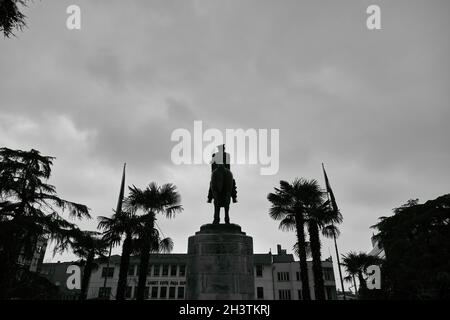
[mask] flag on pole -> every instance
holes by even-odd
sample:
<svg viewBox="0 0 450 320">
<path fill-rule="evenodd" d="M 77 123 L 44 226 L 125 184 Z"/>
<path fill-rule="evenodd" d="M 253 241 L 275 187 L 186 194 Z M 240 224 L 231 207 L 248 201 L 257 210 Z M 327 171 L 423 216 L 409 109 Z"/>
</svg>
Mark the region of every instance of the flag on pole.
<svg viewBox="0 0 450 320">
<path fill-rule="evenodd" d="M 121 183 L 119 195 L 116 211 L 116 214 L 120 214 L 122 210 L 122 205 L 124 196 L 125 180 L 125 175 L 126 163 L 124 163 L 123 170 L 122 178 Z"/>
<path fill-rule="evenodd" d="M 334 195 L 334 194 L 331 188 L 323 163 L 322 164 L 323 171 L 328 197 L 329 195 L 329 200 L 331 203 L 331 207 L 336 215 L 339 211 Z M 336 235 L 334 234 L 333 236 L 336 254 L 338 268 L 341 285 L 342 292 L 343 296 L 343 299 L 346 300 L 346 296 L 344 287 L 344 283 L 342 275 L 341 265 L 340 261 L 338 248 L 337 244 Z"/>
<path fill-rule="evenodd" d="M 327 192 L 329 194 L 332 208 L 335 213 L 339 212 L 339 210 L 335 199 L 334 194 L 332 190 L 323 164 L 322 162 L 322 165 L 325 181 Z"/>
<path fill-rule="evenodd" d="M 120 214 L 122 211 L 122 205 L 124 196 L 125 180 L 125 173 L 126 163 L 124 163 L 121 184 L 120 188 L 118 201 L 116 209 L 116 214 Z M 103 288 L 104 292 L 103 294 L 103 298 L 109 300 L 110 296 L 106 296 L 106 294 L 107 276 L 108 272 L 105 273 Z M 111 254 L 112 254 L 113 242 L 111 241 L 109 249 L 109 252 L 107 262 L 107 270 L 109 270 Z"/>
</svg>

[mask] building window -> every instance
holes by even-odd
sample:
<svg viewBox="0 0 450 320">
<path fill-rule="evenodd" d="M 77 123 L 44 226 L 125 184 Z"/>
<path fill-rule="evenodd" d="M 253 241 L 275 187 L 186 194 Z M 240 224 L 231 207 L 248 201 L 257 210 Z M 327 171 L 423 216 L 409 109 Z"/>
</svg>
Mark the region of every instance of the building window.
<svg viewBox="0 0 450 320">
<path fill-rule="evenodd" d="M 153 286 L 151 292 L 151 298 L 153 299 L 157 299 L 158 297 L 158 288 L 157 286 Z"/>
<path fill-rule="evenodd" d="M 256 277 L 262 277 L 263 275 L 263 265 L 258 264 L 257 266 L 256 264 Z"/>
<path fill-rule="evenodd" d="M 168 276 L 169 272 L 169 265 L 163 265 L 162 277 L 163 276 Z"/>
<path fill-rule="evenodd" d="M 332 268 L 323 268 L 324 280 L 329 281 L 334 281 L 334 273 Z"/>
<path fill-rule="evenodd" d="M 160 275 L 160 265 L 154 265 L 153 270 L 153 276 L 157 276 L 156 277 Z"/>
<path fill-rule="evenodd" d="M 279 300 L 291 300 L 291 293 L 289 289 L 285 289 L 283 290 L 279 290 Z"/>
<path fill-rule="evenodd" d="M 171 265 L 170 274 L 170 275 L 175 277 L 177 274 L 177 265 Z"/>
<path fill-rule="evenodd" d="M 136 266 L 132 265 L 129 267 L 128 274 L 130 276 L 134 276 L 135 274 L 135 267 Z"/>
<path fill-rule="evenodd" d="M 300 281 L 300 272 L 296 272 L 296 281 Z"/>
<path fill-rule="evenodd" d="M 257 299 L 264 299 L 264 288 L 262 287 L 257 287 Z"/>
<path fill-rule="evenodd" d="M 125 298 L 130 299 L 132 298 L 132 288 L 131 286 L 127 286 L 126 289 L 125 294 Z"/>
<path fill-rule="evenodd" d="M 180 299 L 184 299 L 184 292 L 185 288 L 183 287 L 178 287 L 177 298 Z"/>
<path fill-rule="evenodd" d="M 103 267 L 102 270 L 102 276 L 100 277 L 105 278 L 105 277 L 112 278 L 114 275 L 114 267 Z"/>
<path fill-rule="evenodd" d="M 167 297 L 167 287 L 161 287 L 160 290 L 160 299 L 166 299 Z"/>
<path fill-rule="evenodd" d="M 298 290 L 298 300 L 302 300 L 302 290 Z"/>
<path fill-rule="evenodd" d="M 282 282 L 284 281 L 288 281 L 290 280 L 289 273 L 290 272 L 279 272 L 277 273 L 278 281 Z"/>
<path fill-rule="evenodd" d="M 148 299 L 149 297 L 149 288 L 147 285 L 144 290 L 144 299 Z M 137 292 L 137 290 L 134 291 Z"/>
<path fill-rule="evenodd" d="M 180 265 L 179 268 L 179 275 L 180 277 L 184 277 L 186 273 L 186 266 L 184 265 Z"/>
<path fill-rule="evenodd" d="M 105 298 L 109 299 L 110 297 L 111 291 L 111 287 L 100 287 L 99 290 L 98 297 L 101 298 Z"/>
<path fill-rule="evenodd" d="M 153 265 L 149 265 L 147 273 L 150 277 L 151 276 L 152 272 Z"/>
<path fill-rule="evenodd" d="M 169 287 L 169 299 L 175 299 L 176 287 L 172 286 L 173 287 Z"/>
</svg>

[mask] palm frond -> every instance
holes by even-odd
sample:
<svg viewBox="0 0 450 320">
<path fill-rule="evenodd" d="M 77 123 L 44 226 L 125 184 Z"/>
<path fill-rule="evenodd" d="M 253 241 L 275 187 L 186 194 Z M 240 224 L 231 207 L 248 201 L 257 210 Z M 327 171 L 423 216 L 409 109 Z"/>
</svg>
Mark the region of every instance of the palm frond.
<svg viewBox="0 0 450 320">
<path fill-rule="evenodd" d="M 283 231 L 292 231 L 296 230 L 296 224 L 295 217 L 291 215 L 287 215 L 286 217 L 281 220 L 279 225 L 279 229 Z"/>
<path fill-rule="evenodd" d="M 159 245 L 159 252 L 164 253 L 168 253 L 172 252 L 174 245 L 174 243 L 172 239 L 168 237 L 165 238 L 160 240 Z"/>
<path fill-rule="evenodd" d="M 339 228 L 335 225 L 326 225 L 328 226 L 324 226 L 321 231 L 322 231 L 323 236 L 324 236 L 327 238 L 338 238 L 340 234 L 340 232 Z"/>
</svg>

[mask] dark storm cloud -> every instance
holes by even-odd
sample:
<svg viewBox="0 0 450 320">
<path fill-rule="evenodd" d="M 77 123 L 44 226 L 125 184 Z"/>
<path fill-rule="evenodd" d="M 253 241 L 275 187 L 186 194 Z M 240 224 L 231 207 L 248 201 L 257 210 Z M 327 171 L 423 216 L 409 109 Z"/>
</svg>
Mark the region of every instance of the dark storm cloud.
<svg viewBox="0 0 450 320">
<path fill-rule="evenodd" d="M 167 235 L 174 238 L 176 251 L 186 251 L 186 238 L 211 218 L 211 207 L 205 203 L 209 174 L 208 166 L 173 166 L 170 159 L 170 135 L 175 128 L 193 130 L 193 120 L 202 120 L 205 128 L 280 128 L 280 173 L 274 176 L 260 176 L 256 166 L 236 166 L 233 170 L 237 179 L 239 203 L 231 209 L 231 217 L 254 237 L 256 251 L 265 252 L 279 242 L 290 250 L 294 236 L 276 231 L 276 223 L 268 218 L 266 195 L 282 179 L 291 180 L 297 176 L 322 180 L 320 164 L 324 161 L 345 219 L 341 241 L 342 251 L 370 249 L 370 227 L 381 216 L 390 214 L 390 209 L 416 197 L 426 200 L 448 192 L 450 152 L 447 143 L 449 134 L 450 66 L 448 59 L 450 52 L 448 1 L 376 1 L 382 8 L 382 30 L 370 32 L 365 28 L 366 8 L 373 1 L 246 1 L 76 1 L 82 11 L 82 31 L 68 31 L 65 27 L 65 9 L 72 1 L 47 1 L 33 3 L 27 10 L 29 28 L 13 39 L 0 39 L 0 144 L 24 149 L 34 147 L 57 157 L 53 180 L 64 197 L 87 203 L 96 214 L 109 214 L 116 200 L 122 162 L 128 162 L 127 183 L 143 186 L 150 181 L 173 182 L 179 187 L 186 210 L 174 221 L 160 221 Z M 86 222 L 83 226 L 95 228 L 95 222 Z"/>
</svg>

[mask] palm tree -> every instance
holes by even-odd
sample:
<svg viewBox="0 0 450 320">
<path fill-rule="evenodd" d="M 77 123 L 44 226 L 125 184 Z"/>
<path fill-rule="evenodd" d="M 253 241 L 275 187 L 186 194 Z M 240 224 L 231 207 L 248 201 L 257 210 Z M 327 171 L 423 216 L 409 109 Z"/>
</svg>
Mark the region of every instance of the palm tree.
<svg viewBox="0 0 450 320">
<path fill-rule="evenodd" d="M 364 292 L 367 288 L 366 280 L 364 276 L 369 266 L 372 265 L 380 264 L 380 259 L 377 257 L 369 255 L 363 252 L 358 253 L 354 252 L 350 252 L 346 255 L 342 255 L 342 261 L 341 265 L 345 268 L 348 275 L 345 279 L 348 281 L 354 280 L 353 281 L 356 293 L 358 293 L 356 282 L 356 277 L 358 277 L 359 285 L 359 292 Z"/>
<path fill-rule="evenodd" d="M 84 205 L 64 200 L 57 196 L 55 187 L 46 183 L 50 176 L 54 157 L 43 156 L 36 150 L 25 151 L 0 148 L 0 275 L 0 298 L 6 298 L 11 285 L 17 275 L 19 257 L 30 258 L 35 248 L 37 239 L 41 238 L 54 239 L 61 239 L 68 236 L 75 226 L 64 219 L 57 213 L 56 209 L 63 211 L 67 209 L 70 217 L 83 218 L 90 218 L 88 208 Z"/>
<path fill-rule="evenodd" d="M 162 238 L 160 236 L 160 231 L 156 228 L 151 229 L 152 222 L 148 220 L 152 219 L 150 215 L 145 215 L 141 217 L 142 221 L 141 227 L 138 233 L 138 237 L 135 241 L 135 247 L 136 251 L 140 256 L 140 262 L 138 278 L 138 284 L 136 294 L 136 299 L 141 300 L 145 299 L 145 287 L 149 265 L 150 253 L 170 253 L 173 249 L 173 241 L 170 237 Z"/>
<path fill-rule="evenodd" d="M 125 300 L 125 295 L 127 283 L 127 278 L 131 253 L 133 252 L 133 239 L 136 235 L 140 227 L 141 223 L 140 217 L 133 213 L 123 211 L 114 214 L 111 218 L 101 216 L 99 219 L 98 229 L 104 230 L 103 237 L 110 245 L 115 246 L 121 243 L 123 236 L 124 238 L 122 247 L 122 251 L 120 263 L 119 277 L 116 295 L 116 300 Z"/>
<path fill-rule="evenodd" d="M 324 202 L 322 193 L 318 184 L 316 183 L 311 183 L 310 187 L 317 192 L 320 197 L 317 197 L 317 202 L 312 201 L 307 209 L 308 214 L 307 219 L 307 223 L 310 240 L 311 251 L 313 266 L 315 293 L 316 300 L 325 300 L 325 290 L 321 256 L 321 248 L 320 231 L 322 231 L 322 236 L 331 237 L 339 232 L 335 224 L 342 222 L 342 217 L 339 212 L 336 212 L 330 209 L 328 201 Z"/>
<path fill-rule="evenodd" d="M 300 275 L 302 284 L 303 300 L 311 300 L 309 284 L 309 280 L 307 266 L 306 238 L 304 228 L 308 212 L 307 211 L 311 204 L 317 202 L 320 197 L 315 191 L 314 187 L 316 183 L 315 180 L 309 181 L 297 178 L 291 183 L 284 181 L 280 181 L 280 188 L 275 188 L 275 193 L 269 193 L 267 198 L 272 204 L 268 214 L 275 220 L 280 221 L 279 228 L 284 231 L 296 231 L 298 247 L 298 251 L 300 267 Z"/>
<path fill-rule="evenodd" d="M 140 256 L 140 261 L 138 282 L 136 300 L 143 300 L 149 264 L 150 252 L 165 252 L 172 249 L 173 243 L 170 238 L 162 239 L 159 237 L 159 233 L 156 227 L 156 214 L 161 214 L 167 218 L 172 218 L 177 213 L 183 210 L 180 204 L 180 197 L 173 184 L 165 184 L 160 187 L 155 183 L 151 182 L 146 189 L 142 190 L 134 186 L 129 188 L 130 193 L 125 201 L 125 205 L 128 211 L 135 213 L 138 211 L 144 212 L 141 216 L 141 226 L 138 232 L 138 237 L 137 244 L 139 248 Z"/>
<path fill-rule="evenodd" d="M 102 260 L 106 258 L 105 255 L 107 251 L 108 245 L 107 241 L 100 237 L 100 233 L 92 231 L 82 231 L 78 229 L 72 230 L 73 236 L 66 241 L 58 243 L 55 248 L 55 252 L 59 252 L 61 253 L 70 247 L 75 255 L 76 255 L 81 259 L 80 264 L 84 266 L 81 282 L 81 288 L 79 298 L 79 300 L 86 300 L 92 271 L 99 266 L 94 262 L 97 257 Z"/>
</svg>

